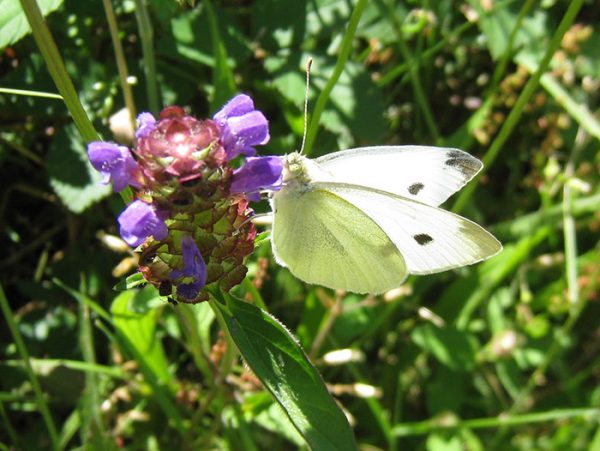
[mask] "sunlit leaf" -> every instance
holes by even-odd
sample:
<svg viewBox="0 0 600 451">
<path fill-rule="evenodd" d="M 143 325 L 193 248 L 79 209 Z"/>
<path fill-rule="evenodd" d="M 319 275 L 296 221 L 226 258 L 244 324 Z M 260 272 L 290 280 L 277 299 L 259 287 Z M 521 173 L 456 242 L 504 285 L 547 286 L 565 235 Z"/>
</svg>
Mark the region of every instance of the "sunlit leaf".
<svg viewBox="0 0 600 451">
<path fill-rule="evenodd" d="M 313 450 L 352 450 L 356 448 L 353 434 L 346 418 L 329 393 L 321 377 L 290 333 L 273 317 L 254 305 L 230 298 L 228 309 L 219 303 L 215 302 L 223 315 L 229 331 L 245 360 L 253 371 L 284 409 L 292 422 Z"/>
<path fill-rule="evenodd" d="M 16 42 L 31 31 L 28 21 L 22 9 L 19 1 L 15 0 L 0 0 L 0 50 Z M 58 9 L 62 4 L 64 0 L 36 0 L 44 16 Z"/>
</svg>

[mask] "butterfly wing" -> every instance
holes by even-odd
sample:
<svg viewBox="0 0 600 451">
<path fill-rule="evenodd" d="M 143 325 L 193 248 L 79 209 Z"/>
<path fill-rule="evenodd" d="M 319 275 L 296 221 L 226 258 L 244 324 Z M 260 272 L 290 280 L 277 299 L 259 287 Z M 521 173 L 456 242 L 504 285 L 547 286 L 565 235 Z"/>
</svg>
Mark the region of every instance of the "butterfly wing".
<svg viewBox="0 0 600 451">
<path fill-rule="evenodd" d="M 328 190 L 313 189 L 293 190 L 284 188 L 271 199 L 274 215 L 271 238 L 274 255 L 278 263 L 289 268 L 294 275 L 305 282 L 358 293 L 369 293 L 378 294 L 401 285 L 407 275 L 406 265 L 402 256 L 383 230 L 363 212 L 347 201 Z"/>
<path fill-rule="evenodd" d="M 378 146 L 350 149 L 326 155 L 315 160 L 320 167 L 329 173 L 331 177 L 313 181 L 329 182 L 333 181 L 369 187 L 388 192 L 433 206 L 437 206 L 444 202 L 448 197 L 461 188 L 479 172 L 483 166 L 479 160 L 458 149 L 423 146 Z"/>
<path fill-rule="evenodd" d="M 476 263 L 497 254 L 502 248 L 501 243 L 492 235 L 484 229 L 470 220 L 438 208 L 372 188 L 340 183 L 315 183 L 314 188 L 332 193 L 358 208 L 379 225 L 403 256 L 410 274 L 429 274 Z"/>
</svg>

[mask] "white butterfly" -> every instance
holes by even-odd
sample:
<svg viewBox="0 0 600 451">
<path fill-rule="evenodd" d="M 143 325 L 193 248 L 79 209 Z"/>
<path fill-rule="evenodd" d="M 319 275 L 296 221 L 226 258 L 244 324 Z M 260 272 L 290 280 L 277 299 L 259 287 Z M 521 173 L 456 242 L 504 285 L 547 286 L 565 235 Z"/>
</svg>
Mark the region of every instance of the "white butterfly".
<svg viewBox="0 0 600 451">
<path fill-rule="evenodd" d="M 502 248 L 501 243 L 483 228 L 469 220 L 437 207 L 474 177 L 484 166 L 479 160 L 458 149 L 421 146 L 379 146 L 352 149 L 334 153 L 312 160 L 296 152 L 284 157 L 283 188 L 271 196 L 271 206 L 274 213 L 271 239 L 275 260 L 305 282 L 353 292 L 379 294 L 401 285 L 409 274 L 430 274 L 482 261 L 498 253 Z"/>
</svg>

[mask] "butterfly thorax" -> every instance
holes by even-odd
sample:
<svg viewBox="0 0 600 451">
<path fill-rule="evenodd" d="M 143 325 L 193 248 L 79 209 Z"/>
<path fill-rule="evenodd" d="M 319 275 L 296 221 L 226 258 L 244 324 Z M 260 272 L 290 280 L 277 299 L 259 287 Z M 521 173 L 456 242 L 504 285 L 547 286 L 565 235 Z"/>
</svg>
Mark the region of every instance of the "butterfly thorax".
<svg viewBox="0 0 600 451">
<path fill-rule="evenodd" d="M 305 157 L 298 152 L 294 152 L 285 156 L 284 160 L 283 177 L 284 186 L 288 189 L 294 191 L 303 191 L 308 189 L 311 182 L 328 180 L 331 176 L 314 161 Z"/>
</svg>

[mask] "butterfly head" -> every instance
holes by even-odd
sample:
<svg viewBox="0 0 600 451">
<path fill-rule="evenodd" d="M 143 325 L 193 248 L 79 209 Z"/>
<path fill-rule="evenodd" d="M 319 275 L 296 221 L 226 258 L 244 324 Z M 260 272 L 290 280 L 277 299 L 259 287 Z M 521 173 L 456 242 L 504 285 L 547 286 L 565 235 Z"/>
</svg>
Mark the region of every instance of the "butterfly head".
<svg viewBox="0 0 600 451">
<path fill-rule="evenodd" d="M 309 160 L 298 152 L 292 152 L 284 157 L 283 180 L 283 184 L 304 183 L 308 183 L 310 180 L 307 169 L 307 164 L 309 164 Z"/>
<path fill-rule="evenodd" d="M 300 188 L 306 189 L 312 182 L 321 181 L 333 181 L 332 175 L 321 167 L 317 162 L 308 158 L 298 152 L 294 152 L 284 156 L 283 181 L 284 185 L 291 189 Z"/>
</svg>

